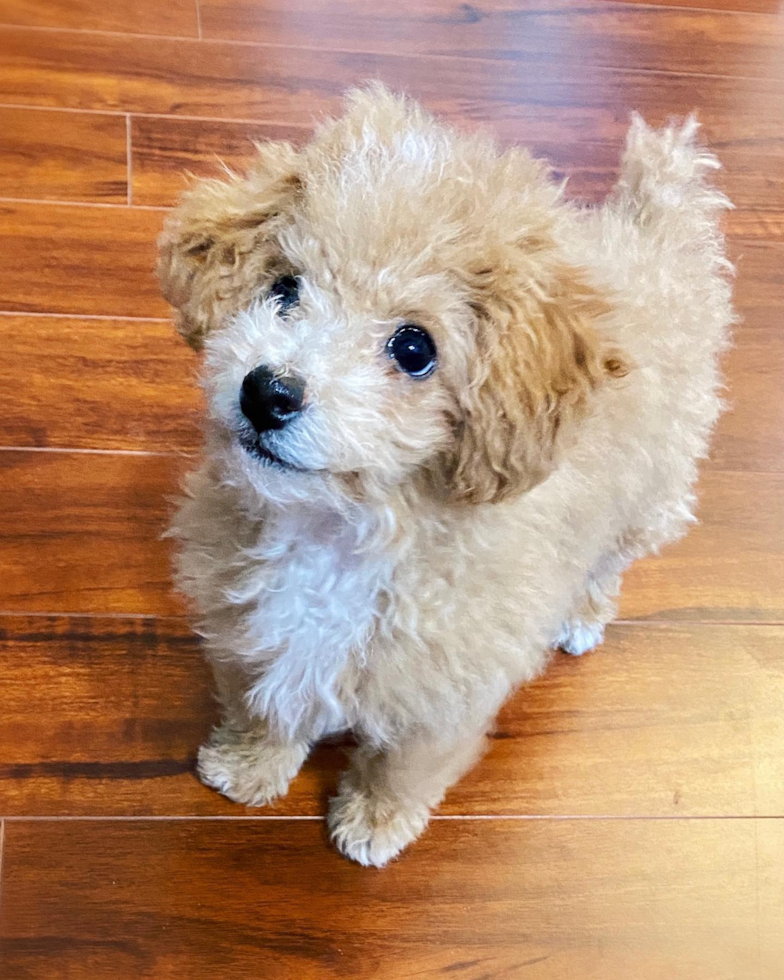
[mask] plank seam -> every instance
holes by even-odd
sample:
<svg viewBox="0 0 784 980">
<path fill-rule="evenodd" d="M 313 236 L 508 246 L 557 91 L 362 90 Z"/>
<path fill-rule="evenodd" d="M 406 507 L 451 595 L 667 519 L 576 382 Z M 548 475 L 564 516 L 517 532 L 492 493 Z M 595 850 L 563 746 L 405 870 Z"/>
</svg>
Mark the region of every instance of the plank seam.
<svg viewBox="0 0 784 980">
<path fill-rule="evenodd" d="M 433 814 L 430 819 L 434 822 L 463 821 L 468 822 L 491 821 L 616 821 L 633 822 L 654 821 L 658 822 L 711 821 L 784 821 L 784 814 L 751 815 L 745 814 L 644 815 L 588 814 Z M 156 823 L 167 822 L 322 822 L 326 819 L 325 815 L 201 815 L 48 815 L 4 816 L 2 820 L 9 823 L 78 822 L 126 822 L 131 823 L 152 822 Z"/>
</svg>

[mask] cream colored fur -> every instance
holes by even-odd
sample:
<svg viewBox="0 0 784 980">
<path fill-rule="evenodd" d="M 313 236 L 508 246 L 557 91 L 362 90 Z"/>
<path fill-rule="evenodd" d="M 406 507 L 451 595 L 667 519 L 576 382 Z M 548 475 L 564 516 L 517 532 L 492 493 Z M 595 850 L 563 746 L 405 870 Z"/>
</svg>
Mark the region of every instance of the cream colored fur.
<svg viewBox="0 0 784 980">
<path fill-rule="evenodd" d="M 693 519 L 695 470 L 719 411 L 717 358 L 733 316 L 718 216 L 728 202 L 705 182 L 716 161 L 695 143 L 695 122 L 657 132 L 633 120 L 618 184 L 603 208 L 585 211 L 564 202 L 544 167 L 519 148 L 501 153 L 488 139 L 454 133 L 409 102 L 376 87 L 351 94 L 345 117 L 322 125 L 307 148 L 265 143 L 249 175 L 198 184 L 175 211 L 162 238 L 159 274 L 186 338 L 206 350 L 203 378 L 209 406 L 204 460 L 191 477 L 172 532 L 179 541 L 179 585 L 193 601 L 206 651 L 215 669 L 225 719 L 199 754 L 201 779 L 236 801 L 261 805 L 284 793 L 315 741 L 351 728 L 360 743 L 328 816 L 333 839 L 345 854 L 365 864 L 384 865 L 419 834 L 447 790 L 480 756 L 488 728 L 508 695 L 545 669 L 553 643 L 579 654 L 601 640 L 626 565 L 680 536 Z M 305 377 L 308 407 L 291 425 L 268 436 L 268 447 L 298 469 L 281 470 L 250 457 L 240 445 L 239 387 L 246 372 L 261 363 Z M 438 369 L 419 382 L 397 371 L 385 352 L 385 341 L 403 321 L 429 329 L 438 347 Z M 285 272 L 302 276 L 301 304 L 286 318 L 266 295 L 268 283 Z"/>
</svg>

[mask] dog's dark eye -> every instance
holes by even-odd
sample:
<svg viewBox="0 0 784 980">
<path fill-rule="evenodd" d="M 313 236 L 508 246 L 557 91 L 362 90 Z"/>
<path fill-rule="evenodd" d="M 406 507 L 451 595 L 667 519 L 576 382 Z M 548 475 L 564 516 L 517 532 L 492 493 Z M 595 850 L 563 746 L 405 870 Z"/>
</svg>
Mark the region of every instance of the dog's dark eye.
<svg viewBox="0 0 784 980">
<path fill-rule="evenodd" d="M 281 314 L 285 314 L 294 306 L 298 303 L 299 297 L 299 281 L 297 277 L 290 275 L 286 275 L 275 280 L 272 285 L 269 292 L 269 297 L 277 300 L 279 305 L 277 310 Z"/>
<path fill-rule="evenodd" d="M 399 369 L 414 378 L 425 378 L 433 372 L 436 366 L 437 353 L 435 344 L 428 332 L 421 327 L 411 324 L 405 324 L 399 328 L 386 344 L 388 355 L 394 359 Z"/>
</svg>

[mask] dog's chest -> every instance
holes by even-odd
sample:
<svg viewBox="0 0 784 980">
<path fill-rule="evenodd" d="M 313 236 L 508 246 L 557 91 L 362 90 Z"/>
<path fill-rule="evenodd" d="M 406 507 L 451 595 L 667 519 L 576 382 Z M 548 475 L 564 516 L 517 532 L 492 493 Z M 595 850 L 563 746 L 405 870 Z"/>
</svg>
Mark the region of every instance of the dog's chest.
<svg viewBox="0 0 784 980">
<path fill-rule="evenodd" d="M 378 594 L 385 578 L 382 563 L 359 550 L 356 530 L 348 525 L 315 517 L 282 519 L 268 529 L 251 559 L 255 561 L 260 588 L 252 601 L 247 621 L 257 664 L 262 669 L 251 693 L 253 706 L 289 733 L 304 729 L 312 733 L 338 729 L 346 725 L 342 694 L 346 675 L 361 659 L 375 622 Z"/>
</svg>

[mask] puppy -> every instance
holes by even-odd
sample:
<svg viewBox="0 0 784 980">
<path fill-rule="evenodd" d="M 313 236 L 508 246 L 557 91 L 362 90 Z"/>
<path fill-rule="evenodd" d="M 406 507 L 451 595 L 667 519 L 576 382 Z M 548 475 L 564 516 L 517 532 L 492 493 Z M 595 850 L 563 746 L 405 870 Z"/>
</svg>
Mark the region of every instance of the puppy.
<svg viewBox="0 0 784 980">
<path fill-rule="evenodd" d="M 412 103 L 377 86 L 351 93 L 344 117 L 324 123 L 304 150 L 282 142 L 262 144 L 248 175 L 201 182 L 185 195 L 162 235 L 159 277 L 185 339 L 205 352 L 203 381 L 208 407 L 204 461 L 190 477 L 172 532 L 179 541 L 178 581 L 198 612 L 198 628 L 214 670 L 224 719 L 198 754 L 200 779 L 240 804 L 263 805 L 284 794 L 316 740 L 350 729 L 359 743 L 328 814 L 332 838 L 341 852 L 365 865 L 383 866 L 421 833 L 446 790 L 477 760 L 494 717 L 511 692 L 543 671 L 554 646 L 579 655 L 600 642 L 626 565 L 681 535 L 692 520 L 696 468 L 720 409 L 717 359 L 732 320 L 728 270 L 717 222 L 728 201 L 704 181 L 716 160 L 695 144 L 696 122 L 656 132 L 633 120 L 618 182 L 603 208 L 585 211 L 565 202 L 544 165 L 519 148 L 502 152 L 487 138 L 457 134 Z"/>
</svg>

